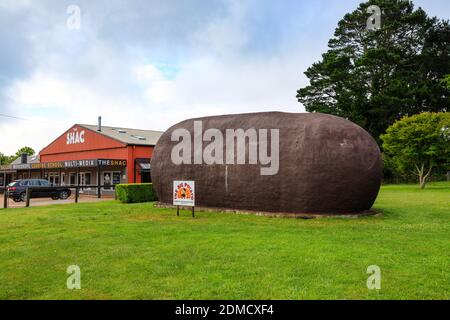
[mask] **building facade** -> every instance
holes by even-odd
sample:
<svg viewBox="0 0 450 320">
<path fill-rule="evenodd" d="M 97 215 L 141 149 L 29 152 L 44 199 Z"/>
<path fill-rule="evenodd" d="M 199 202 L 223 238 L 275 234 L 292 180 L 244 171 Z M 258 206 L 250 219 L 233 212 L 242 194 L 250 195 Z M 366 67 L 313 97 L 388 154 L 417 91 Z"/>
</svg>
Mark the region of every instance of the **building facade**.
<svg viewBox="0 0 450 320">
<path fill-rule="evenodd" d="M 57 138 L 40 152 L 38 156 L 19 157 L 11 165 L 0 167 L 0 186 L 7 185 L 11 180 L 30 178 L 43 178 L 57 185 L 79 185 L 83 186 L 125 183 L 151 182 L 150 172 L 151 168 L 150 163 L 154 147 L 163 132 L 155 131 L 103 126 L 99 125 L 90 125 L 76 124 Z"/>
</svg>

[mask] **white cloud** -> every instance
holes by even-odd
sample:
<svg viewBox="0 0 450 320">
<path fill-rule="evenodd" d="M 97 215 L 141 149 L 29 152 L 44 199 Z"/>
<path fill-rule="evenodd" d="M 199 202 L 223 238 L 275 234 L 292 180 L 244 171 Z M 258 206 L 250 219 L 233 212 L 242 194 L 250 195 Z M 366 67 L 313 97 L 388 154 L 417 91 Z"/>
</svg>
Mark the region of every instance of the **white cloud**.
<svg viewBox="0 0 450 320">
<path fill-rule="evenodd" d="M 2 0 L 0 3 L 0 9 L 2 9 L 10 11 L 17 11 L 21 10 L 30 6 L 32 2 L 31 0 Z"/>
<path fill-rule="evenodd" d="M 235 0 L 229 2 L 228 10 L 228 14 L 224 16 L 219 16 L 212 20 L 203 28 L 192 35 L 192 41 L 194 45 L 200 47 L 198 49 L 212 51 L 216 54 L 222 56 L 233 53 L 233 51 L 236 51 L 249 42 L 249 36 L 245 31 L 246 15 L 251 8 L 249 6 L 251 2 L 247 2 Z"/>
<path fill-rule="evenodd" d="M 134 73 L 137 80 L 143 91 L 144 96 L 148 99 L 150 103 L 162 103 L 172 100 L 170 99 L 177 94 L 174 87 L 173 81 L 167 80 L 163 72 L 159 70 L 156 66 L 149 64 L 145 65 L 137 66 L 134 69 Z"/>
<path fill-rule="evenodd" d="M 70 33 L 59 25 L 29 35 L 33 40 L 34 48 L 30 52 L 36 65 L 30 76 L 13 82 L 4 91 L 11 102 L 11 109 L 19 116 L 33 121 L 1 122 L 0 133 L 6 143 L 1 145 L 1 152 L 13 153 L 23 145 L 29 145 L 38 150 L 45 146 L 74 123 L 95 123 L 98 115 L 102 115 L 106 125 L 163 130 L 184 119 L 219 114 L 270 111 L 302 112 L 302 108 L 295 98 L 296 90 L 306 82 L 301 73 L 312 61 L 307 46 L 303 49 L 288 42 L 278 44 L 272 55 L 263 54 L 253 55 L 239 50 L 250 43 L 246 18 L 250 7 L 234 0 L 228 8 L 227 14 L 208 19 L 203 28 L 192 30 L 190 47 L 186 47 L 186 54 L 177 61 L 166 61 L 163 69 L 160 62 L 148 57 L 149 50 L 138 46 L 136 50 L 129 50 L 125 38 L 123 48 L 102 38 L 99 29 L 85 21 L 81 33 Z M 171 62 L 177 71 L 169 77 L 164 68 L 171 68 Z M 15 140 L 20 132 L 20 141 Z"/>
</svg>

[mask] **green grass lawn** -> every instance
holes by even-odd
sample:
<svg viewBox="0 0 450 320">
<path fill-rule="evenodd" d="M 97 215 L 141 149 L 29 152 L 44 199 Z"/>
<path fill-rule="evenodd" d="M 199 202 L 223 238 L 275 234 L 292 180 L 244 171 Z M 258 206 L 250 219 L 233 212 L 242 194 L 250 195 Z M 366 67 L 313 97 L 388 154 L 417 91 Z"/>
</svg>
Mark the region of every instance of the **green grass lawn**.
<svg viewBox="0 0 450 320">
<path fill-rule="evenodd" d="M 175 210 L 154 208 L 152 203 L 138 204 L 122 204 L 114 201 L 16 209 L 0 209 L 0 299 L 288 299 L 450 299 L 450 183 L 435 183 L 422 190 L 415 186 L 383 186 L 374 208 L 384 211 L 383 215 L 356 219 L 326 218 L 307 220 L 263 217 L 248 215 L 198 212 L 194 220 L 187 211 L 177 218 Z M 382 275 L 381 290 L 368 290 L 366 286 L 367 275 L 366 270 L 369 265 L 379 265 Z M 68 265 L 78 265 L 81 269 L 81 290 L 67 290 L 66 285 Z"/>
</svg>

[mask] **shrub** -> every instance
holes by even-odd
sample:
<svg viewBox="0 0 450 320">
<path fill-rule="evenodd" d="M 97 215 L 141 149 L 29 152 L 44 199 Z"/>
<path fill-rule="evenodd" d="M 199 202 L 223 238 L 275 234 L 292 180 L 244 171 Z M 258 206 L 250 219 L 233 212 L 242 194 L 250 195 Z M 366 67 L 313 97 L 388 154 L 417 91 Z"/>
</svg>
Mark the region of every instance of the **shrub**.
<svg viewBox="0 0 450 320">
<path fill-rule="evenodd" d="M 116 191 L 117 199 L 124 203 L 130 203 L 145 202 L 154 201 L 158 200 L 157 195 L 153 187 L 153 183 L 138 183 L 136 184 L 120 184 L 116 185 Z"/>
</svg>

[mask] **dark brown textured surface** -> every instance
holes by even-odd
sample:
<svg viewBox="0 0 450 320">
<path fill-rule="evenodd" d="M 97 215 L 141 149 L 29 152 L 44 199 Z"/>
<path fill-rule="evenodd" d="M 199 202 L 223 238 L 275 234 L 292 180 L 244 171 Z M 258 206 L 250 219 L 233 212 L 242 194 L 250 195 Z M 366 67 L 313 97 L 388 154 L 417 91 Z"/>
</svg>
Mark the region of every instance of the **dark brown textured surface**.
<svg viewBox="0 0 450 320">
<path fill-rule="evenodd" d="M 294 113 L 267 112 L 261 113 L 217 116 L 186 120 L 168 129 L 159 140 L 153 154 L 152 163 L 152 180 L 161 202 L 172 203 L 172 180 L 196 180 L 196 205 L 275 212 L 310 213 L 352 213 L 370 209 L 377 196 L 381 181 L 381 158 L 379 148 L 371 136 L 364 130 L 350 121 L 334 116 L 316 113 Z M 260 176 L 261 165 L 237 164 L 220 165 L 192 164 L 174 165 L 171 160 L 171 150 L 178 142 L 171 142 L 172 131 L 180 127 L 189 130 L 193 141 L 193 128 L 194 120 L 203 120 L 203 132 L 210 128 L 217 128 L 225 135 L 225 129 L 279 129 L 280 140 L 279 169 L 278 174 L 270 176 Z M 203 147 L 210 143 L 204 142 Z"/>
</svg>

